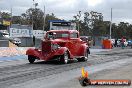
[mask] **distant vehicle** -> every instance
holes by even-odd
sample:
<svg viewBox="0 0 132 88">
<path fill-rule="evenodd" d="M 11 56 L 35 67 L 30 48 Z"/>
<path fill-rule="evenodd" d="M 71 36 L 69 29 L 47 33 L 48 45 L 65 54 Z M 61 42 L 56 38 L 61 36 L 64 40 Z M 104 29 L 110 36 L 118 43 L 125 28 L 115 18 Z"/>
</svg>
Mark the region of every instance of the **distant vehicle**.
<svg viewBox="0 0 132 88">
<path fill-rule="evenodd" d="M 12 41 L 12 43 L 18 46 L 21 44 L 21 40 L 18 38 L 14 38 Z"/>
<path fill-rule="evenodd" d="M 4 37 L 9 39 L 10 38 L 9 35 L 3 35 Z"/>
<path fill-rule="evenodd" d="M 127 43 L 128 41 L 128 46 L 132 46 L 132 40 L 128 40 Z"/>
<path fill-rule="evenodd" d="M 79 32 L 76 30 L 52 30 L 47 32 L 45 38 L 42 42 L 42 45 L 41 50 L 37 49 L 33 49 L 31 48 L 26 51 L 26 55 L 28 55 L 28 59 L 30 63 L 33 63 L 36 59 L 41 60 L 47 61 L 56 60 L 60 61 L 62 63 L 67 64 L 69 60 L 72 60 L 77 59 L 79 61 L 86 61 L 88 57 L 89 51 L 90 53 L 88 45 L 83 41 L 80 39 Z"/>
</svg>

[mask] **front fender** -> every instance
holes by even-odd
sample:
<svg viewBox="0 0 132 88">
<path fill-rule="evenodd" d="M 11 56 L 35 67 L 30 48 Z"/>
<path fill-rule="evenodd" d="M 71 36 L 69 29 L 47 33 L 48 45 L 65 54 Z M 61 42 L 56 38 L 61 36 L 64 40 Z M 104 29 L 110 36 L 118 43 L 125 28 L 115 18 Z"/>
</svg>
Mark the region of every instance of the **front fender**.
<svg viewBox="0 0 132 88">
<path fill-rule="evenodd" d="M 67 51 L 68 51 L 70 59 L 71 58 L 73 58 L 73 56 L 67 47 L 63 47 L 59 48 L 56 52 L 55 55 L 62 55 Z"/>
<path fill-rule="evenodd" d="M 68 52 L 68 48 L 64 47 L 60 47 L 59 49 L 54 52 L 56 52 L 55 55 L 63 55 L 67 50 Z"/>
<path fill-rule="evenodd" d="M 37 50 L 39 49 L 33 49 L 31 48 L 26 51 L 26 55 L 31 55 L 39 58 L 41 53 L 41 52 Z"/>
</svg>

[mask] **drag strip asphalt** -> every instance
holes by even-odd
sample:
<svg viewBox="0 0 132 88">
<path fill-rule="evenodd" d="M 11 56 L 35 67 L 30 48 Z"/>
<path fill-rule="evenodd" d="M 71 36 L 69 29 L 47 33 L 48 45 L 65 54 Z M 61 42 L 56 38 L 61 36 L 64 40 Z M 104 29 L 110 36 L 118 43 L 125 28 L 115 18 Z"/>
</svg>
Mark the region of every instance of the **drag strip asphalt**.
<svg viewBox="0 0 132 88">
<path fill-rule="evenodd" d="M 128 49 L 124 50 L 111 50 L 106 52 L 106 51 L 91 54 L 89 57 L 89 60 L 86 62 L 79 62 L 75 61 L 68 64 L 60 64 L 57 62 L 37 62 L 33 64 L 29 64 L 28 62 L 22 62 L 22 64 L 5 66 L 3 64 L 3 67 L 0 67 L 0 88 L 53 88 L 55 85 L 56 87 L 59 85 L 73 79 L 77 79 L 81 74 L 81 67 L 85 67 L 85 69 L 89 71 L 90 74 L 101 71 L 107 69 L 114 69 L 130 63 L 132 62 L 131 55 L 132 50 L 131 49 Z M 27 61 L 26 58 L 25 60 L 21 60 L 23 61 Z M 117 55 L 113 53 L 118 53 Z M 110 52 L 110 56 L 109 54 Z M 16 62 L 17 64 L 17 61 Z"/>
<path fill-rule="evenodd" d="M 58 74 L 53 74 L 54 75 L 46 76 L 46 77 L 42 77 L 43 78 L 35 79 L 35 80 L 32 80 L 21 84 L 14 85 L 8 88 L 59 88 L 58 86 L 62 84 L 66 86 L 63 86 L 64 88 L 67 88 L 67 86 L 69 86 L 69 84 L 66 85 L 66 84 L 63 83 L 70 81 L 70 80 L 76 79 L 76 82 L 81 75 L 81 68 L 74 69 L 69 71 L 66 71 Z M 125 61 L 122 58 L 121 60 L 113 61 L 112 62 L 108 62 L 109 63 L 99 64 L 99 65 L 87 66 L 85 68 L 86 71 L 88 71 L 90 75 L 94 73 L 96 73 L 100 71 L 103 71 L 103 70 L 111 70 L 111 69 L 117 69 L 126 65 L 128 65 L 128 64 L 132 64 L 132 59 L 129 58 L 125 59 Z M 115 77 L 113 77 L 113 80 Z M 60 88 L 62 88 L 62 86 Z M 79 81 L 78 84 L 79 84 Z M 74 86 L 74 85 L 71 85 Z M 68 88 L 69 88 L 69 87 Z"/>
</svg>

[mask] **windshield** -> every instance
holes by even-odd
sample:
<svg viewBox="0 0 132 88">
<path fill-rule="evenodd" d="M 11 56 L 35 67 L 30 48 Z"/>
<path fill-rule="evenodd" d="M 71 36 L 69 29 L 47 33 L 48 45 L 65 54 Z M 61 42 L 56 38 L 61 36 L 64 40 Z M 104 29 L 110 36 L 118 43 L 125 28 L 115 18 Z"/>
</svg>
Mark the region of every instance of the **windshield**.
<svg viewBox="0 0 132 88">
<path fill-rule="evenodd" d="M 49 32 L 48 34 L 47 32 L 47 37 L 48 39 L 53 38 L 51 39 L 64 38 L 68 38 L 69 36 L 69 34 L 68 33 L 64 33 L 54 32 Z"/>
</svg>

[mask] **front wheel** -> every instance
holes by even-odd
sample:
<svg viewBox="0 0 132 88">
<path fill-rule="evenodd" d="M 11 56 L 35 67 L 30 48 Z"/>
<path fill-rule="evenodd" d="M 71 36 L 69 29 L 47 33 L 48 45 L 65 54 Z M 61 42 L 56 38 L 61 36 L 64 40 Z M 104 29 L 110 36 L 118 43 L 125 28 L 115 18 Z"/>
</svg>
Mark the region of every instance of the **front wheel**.
<svg viewBox="0 0 132 88">
<path fill-rule="evenodd" d="M 31 63 L 35 63 L 34 62 L 36 58 L 33 56 L 29 55 L 28 57 L 28 61 Z"/>
<path fill-rule="evenodd" d="M 60 63 L 67 64 L 69 59 L 69 55 L 67 51 L 61 56 L 60 61 L 62 62 Z"/>
</svg>

